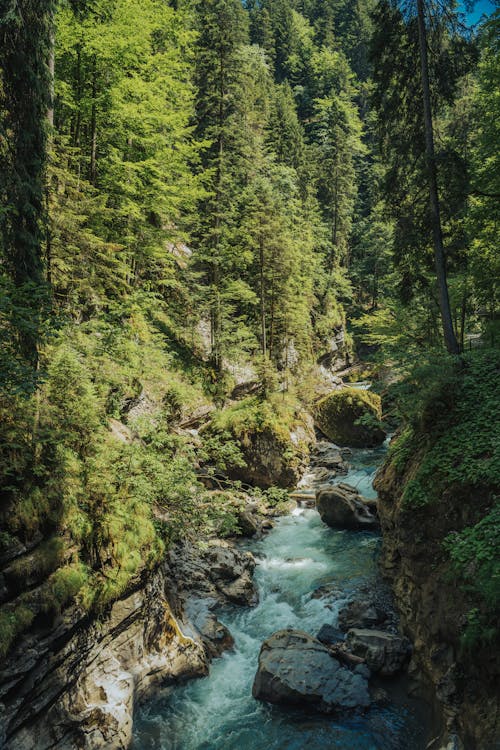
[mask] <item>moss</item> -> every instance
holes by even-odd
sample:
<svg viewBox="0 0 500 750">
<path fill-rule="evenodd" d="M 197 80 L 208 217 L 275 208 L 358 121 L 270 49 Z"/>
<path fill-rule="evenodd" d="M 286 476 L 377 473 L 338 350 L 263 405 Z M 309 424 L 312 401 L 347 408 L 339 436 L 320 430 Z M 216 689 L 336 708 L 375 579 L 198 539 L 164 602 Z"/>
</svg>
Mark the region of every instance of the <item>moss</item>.
<svg viewBox="0 0 500 750">
<path fill-rule="evenodd" d="M 47 576 L 55 570 L 62 562 L 64 558 L 67 541 L 60 537 L 53 537 L 40 545 L 32 554 L 21 557 L 14 561 L 9 569 L 9 581 L 14 585 L 22 586 L 23 582 L 29 580 L 34 576 L 39 579 Z"/>
<path fill-rule="evenodd" d="M 24 632 L 32 623 L 35 615 L 31 609 L 22 603 L 21 605 L 7 608 L 0 612 L 0 658 L 3 658 L 7 654 L 16 638 Z"/>
<path fill-rule="evenodd" d="M 335 443 L 357 447 L 376 445 L 383 442 L 385 435 L 380 425 L 382 413 L 381 400 L 378 395 L 370 391 L 351 388 L 346 388 L 330 394 L 317 403 L 315 412 L 316 422 L 324 434 Z"/>
<path fill-rule="evenodd" d="M 274 484 L 284 487 L 293 486 L 297 479 L 296 475 L 308 454 L 310 427 L 304 419 L 300 405 L 291 394 L 276 393 L 264 398 L 255 396 L 247 398 L 215 414 L 211 423 L 201 432 L 207 457 L 220 471 L 228 474 L 230 478 L 265 488 Z M 302 433 L 302 437 L 297 438 L 297 433 Z"/>
<path fill-rule="evenodd" d="M 75 599 L 89 579 L 89 572 L 86 566 L 79 562 L 64 566 L 56 571 L 48 580 L 46 586 L 46 595 L 44 605 L 45 611 L 54 613 L 58 613 L 68 604 Z"/>
</svg>

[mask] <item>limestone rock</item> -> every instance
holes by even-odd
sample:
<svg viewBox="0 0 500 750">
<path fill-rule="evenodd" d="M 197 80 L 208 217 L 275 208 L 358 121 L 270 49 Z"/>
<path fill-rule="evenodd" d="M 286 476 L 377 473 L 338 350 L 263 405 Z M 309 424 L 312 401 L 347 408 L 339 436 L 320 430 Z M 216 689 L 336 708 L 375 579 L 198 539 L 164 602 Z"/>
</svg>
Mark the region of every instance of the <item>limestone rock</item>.
<svg viewBox="0 0 500 750">
<path fill-rule="evenodd" d="M 382 631 L 362 629 L 352 629 L 347 633 L 346 647 L 353 654 L 363 659 L 371 671 L 387 677 L 397 674 L 403 667 L 410 653 L 410 645 L 408 639 L 403 637 Z"/>
<path fill-rule="evenodd" d="M 132 739 L 132 718 L 134 707 L 161 685 L 206 675 L 210 658 L 219 655 L 234 644 L 230 633 L 217 619 L 213 611 L 216 606 L 229 601 L 247 604 L 256 602 L 256 591 L 252 579 L 255 562 L 251 554 L 237 551 L 225 542 L 212 542 L 204 551 L 184 545 L 174 550 L 162 566 L 150 574 L 99 618 L 92 618 L 76 607 L 70 608 L 51 626 L 28 633 L 0 668 L 0 745 L 3 750 L 89 750 L 128 750 Z"/>
<path fill-rule="evenodd" d="M 339 626 L 342 630 L 347 631 L 353 628 L 376 628 L 383 624 L 387 619 L 386 613 L 377 608 L 370 600 L 354 600 L 341 609 L 339 613 Z"/>
<path fill-rule="evenodd" d="M 324 441 L 319 441 L 316 446 L 312 458 L 313 465 L 317 473 L 318 477 L 325 481 L 331 477 L 327 472 L 334 472 L 333 477 L 336 474 L 343 475 L 348 473 L 348 464 L 346 460 L 348 456 L 344 449 L 339 448 L 331 443 Z M 318 474 L 322 468 L 326 473 Z"/>
<path fill-rule="evenodd" d="M 168 563 L 175 571 L 175 590 L 178 597 L 185 601 L 195 592 L 196 596 L 209 598 L 217 602 L 224 603 L 228 600 L 233 603 L 251 606 L 257 604 L 258 596 L 253 580 L 253 574 L 256 562 L 250 552 L 241 552 L 227 542 L 216 540 L 209 543 L 206 549 L 198 549 L 194 547 L 182 545 L 171 552 Z"/>
<path fill-rule="evenodd" d="M 254 698 L 267 702 L 286 705 L 310 706 L 321 712 L 339 712 L 370 706 L 370 699 L 367 680 L 362 676 L 342 666 L 338 660 L 333 657 L 328 649 L 316 639 L 304 632 L 293 630 L 283 630 L 274 634 L 263 643 L 259 658 L 259 664 L 253 687 Z"/>
<path fill-rule="evenodd" d="M 378 523 L 377 517 L 374 515 L 371 503 L 367 502 L 354 488 L 347 489 L 347 485 L 341 486 L 331 486 L 320 489 L 316 496 L 316 503 L 317 509 L 324 523 L 333 528 L 357 530 L 368 530 L 377 527 Z"/>
<path fill-rule="evenodd" d="M 306 468 L 309 457 L 309 449 L 315 442 L 314 424 L 312 418 L 304 413 L 286 418 L 275 415 L 262 425 L 259 413 L 250 400 L 246 421 L 243 425 L 238 410 L 234 415 L 229 408 L 226 414 L 226 421 L 221 428 L 216 419 L 201 430 L 200 434 L 218 434 L 223 441 L 229 432 L 231 438 L 238 446 L 243 464 L 233 464 L 225 462 L 224 473 L 232 479 L 265 489 L 275 486 L 287 489 L 296 487 Z"/>
</svg>

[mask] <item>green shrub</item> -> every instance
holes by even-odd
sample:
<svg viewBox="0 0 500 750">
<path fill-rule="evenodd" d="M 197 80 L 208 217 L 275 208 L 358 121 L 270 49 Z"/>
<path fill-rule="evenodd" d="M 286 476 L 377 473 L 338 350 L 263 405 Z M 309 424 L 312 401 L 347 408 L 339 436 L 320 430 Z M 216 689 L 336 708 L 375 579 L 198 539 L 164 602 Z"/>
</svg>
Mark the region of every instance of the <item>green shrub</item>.
<svg viewBox="0 0 500 750">
<path fill-rule="evenodd" d="M 0 658 L 4 658 L 10 649 L 15 639 L 25 631 L 31 624 L 34 618 L 34 614 L 26 605 L 17 605 L 19 606 L 4 608 L 0 613 Z"/>
<path fill-rule="evenodd" d="M 443 546 L 449 554 L 454 572 L 464 589 L 482 605 L 482 610 L 474 609 L 470 614 L 464 636 L 464 644 L 471 647 L 479 640 L 490 640 L 500 632 L 498 625 L 500 621 L 500 502 L 497 501 L 492 510 L 475 525 L 449 535 L 444 541 Z"/>
<path fill-rule="evenodd" d="M 426 386 L 422 383 L 436 371 L 432 362 L 429 371 L 422 367 L 406 387 L 403 403 L 407 412 L 408 426 L 392 448 L 390 456 L 398 456 L 398 466 L 418 453 L 419 457 L 418 467 L 406 483 L 403 493 L 403 502 L 407 508 L 421 507 L 438 501 L 445 490 L 455 485 L 477 487 L 496 487 L 500 485 L 500 437 L 495 426 L 500 423 L 500 403 L 498 397 L 500 389 L 500 352 L 495 349 L 468 354 L 460 361 L 450 358 L 437 367 L 441 375 L 437 383 Z"/>
</svg>

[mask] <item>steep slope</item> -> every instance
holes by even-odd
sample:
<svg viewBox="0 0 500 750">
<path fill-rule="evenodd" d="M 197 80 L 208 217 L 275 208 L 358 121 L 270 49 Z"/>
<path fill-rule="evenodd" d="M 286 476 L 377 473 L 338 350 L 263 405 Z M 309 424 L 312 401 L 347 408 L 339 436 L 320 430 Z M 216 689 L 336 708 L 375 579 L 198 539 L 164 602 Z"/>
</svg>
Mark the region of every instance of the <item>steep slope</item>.
<svg viewBox="0 0 500 750">
<path fill-rule="evenodd" d="M 375 482 L 380 498 L 379 509 L 384 538 L 382 565 L 385 573 L 392 580 L 407 632 L 414 643 L 413 672 L 436 700 L 443 719 L 443 733 L 457 733 L 467 750 L 491 750 L 500 743 L 500 719 L 499 690 L 500 666 L 498 617 L 500 613 L 500 554 L 498 544 L 499 518 L 496 494 L 500 485 L 499 418 L 500 355 L 498 351 L 488 351 L 468 357 L 465 361 L 446 363 L 423 394 L 414 393 L 413 414 L 406 428 L 394 441 L 387 461 Z"/>
</svg>

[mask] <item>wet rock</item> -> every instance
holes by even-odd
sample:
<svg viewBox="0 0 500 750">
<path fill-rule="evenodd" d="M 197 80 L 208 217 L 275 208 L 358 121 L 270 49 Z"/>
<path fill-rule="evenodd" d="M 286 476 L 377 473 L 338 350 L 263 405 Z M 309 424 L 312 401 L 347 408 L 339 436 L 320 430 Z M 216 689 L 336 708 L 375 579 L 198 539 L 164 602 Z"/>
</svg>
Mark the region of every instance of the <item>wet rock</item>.
<svg viewBox="0 0 500 750">
<path fill-rule="evenodd" d="M 283 630 L 274 634 L 263 643 L 259 658 L 259 664 L 253 687 L 253 696 L 259 700 L 283 705 L 310 706 L 321 712 L 340 712 L 351 709 L 365 708 L 371 705 L 367 681 L 363 676 L 343 667 L 339 661 L 333 657 L 328 649 L 316 639 L 304 632 L 293 630 Z"/>
<path fill-rule="evenodd" d="M 234 639 L 226 626 L 224 626 L 213 614 L 207 617 L 200 630 L 207 653 L 213 658 L 220 656 L 226 651 L 230 649 L 234 646 Z"/>
<path fill-rule="evenodd" d="M 371 697 L 373 701 L 376 705 L 383 706 L 390 704 L 390 697 L 386 690 L 380 687 L 376 687 L 371 689 Z"/>
<path fill-rule="evenodd" d="M 340 630 L 329 624 L 324 624 L 318 632 L 316 637 L 319 641 L 325 645 L 332 645 L 341 642 L 345 640 L 345 634 Z"/>
<path fill-rule="evenodd" d="M 256 535 L 259 531 L 259 524 L 257 518 L 248 510 L 243 510 L 237 514 L 237 520 L 238 526 L 242 536 L 250 538 Z"/>
<path fill-rule="evenodd" d="M 343 591 L 336 586 L 332 584 L 326 584 L 319 587 L 313 591 L 310 598 L 313 599 L 330 599 L 333 601 L 343 596 Z"/>
<path fill-rule="evenodd" d="M 372 672 L 388 677 L 396 674 L 402 669 L 410 654 L 410 644 L 407 638 L 382 631 L 361 629 L 352 629 L 347 633 L 346 646 L 351 653 L 363 659 Z"/>
<path fill-rule="evenodd" d="M 246 484 L 266 489 L 277 487 L 287 489 L 296 488 L 305 470 L 309 459 L 309 448 L 316 442 L 312 418 L 306 414 L 302 414 L 285 425 L 278 422 L 265 426 L 255 423 L 247 424 L 243 427 L 237 422 L 220 433 L 216 425 L 210 424 L 203 429 L 206 434 L 218 434 L 223 441 L 225 433 L 230 432 L 232 441 L 237 443 L 243 462 L 236 465 L 226 463 L 225 470 L 229 478 L 240 481 Z"/>
<path fill-rule="evenodd" d="M 316 501 L 317 508 L 323 522 L 333 528 L 356 530 L 369 530 L 377 527 L 378 521 L 370 504 L 353 488 L 346 489 L 346 484 L 343 489 L 337 486 L 322 488 L 317 492 Z"/>
<path fill-rule="evenodd" d="M 338 620 L 339 626 L 342 630 L 347 631 L 353 628 L 376 628 L 386 622 L 387 618 L 387 614 L 383 611 L 377 608 L 371 601 L 361 600 L 353 600 L 340 610 Z"/>
<path fill-rule="evenodd" d="M 255 567 L 255 559 L 251 553 L 238 550 L 226 541 L 214 540 L 204 549 L 181 545 L 170 554 L 170 564 L 175 571 L 175 583 L 177 596 L 185 600 L 191 597 L 193 593 L 202 598 L 210 598 L 221 603 L 230 602 L 247 606 L 254 606 L 258 601 L 258 594 L 253 581 L 253 574 Z"/>
<path fill-rule="evenodd" d="M 134 707 L 162 685 L 205 675 L 208 670 L 209 660 L 234 645 L 230 633 L 217 619 L 213 611 L 221 602 L 256 603 L 257 595 L 252 579 L 255 562 L 251 554 L 233 549 L 227 542 L 212 542 L 205 550 L 182 545 L 172 551 L 165 563 L 143 581 L 137 580 L 134 588 L 100 617 L 93 619 L 76 607 L 69 608 L 56 622 L 28 633 L 0 667 L 0 745 L 3 750 L 39 750 L 50 747 L 54 750 L 94 750 L 103 747 L 113 750 L 129 750 L 132 738 L 132 719 Z"/>
<path fill-rule="evenodd" d="M 320 477 L 323 470 L 322 481 L 327 481 L 329 474 L 335 476 L 335 474 L 346 475 L 349 468 L 346 459 L 347 455 L 341 449 L 329 442 L 323 441 L 318 443 L 312 457 L 313 471 L 318 472 L 318 478 Z"/>
<path fill-rule="evenodd" d="M 158 688 L 163 682 L 205 675 L 209 669 L 207 655 L 201 640 L 186 635 L 184 624 L 173 615 L 169 600 L 169 577 L 163 568 L 150 575 L 144 586 L 115 603 L 105 615 L 93 621 L 76 608 L 69 609 L 51 630 L 26 636 L 3 664 L 0 673 L 0 701 L 6 708 L 0 719 L 0 736 L 4 735 L 3 750 L 40 750 L 44 748 L 94 750 L 101 747 L 123 750 L 129 748 L 132 738 L 132 717 L 134 705 Z"/>
<path fill-rule="evenodd" d="M 274 522 L 269 519 L 265 519 L 261 524 L 261 530 L 263 533 L 267 533 L 273 529 L 274 527 Z"/>
</svg>

